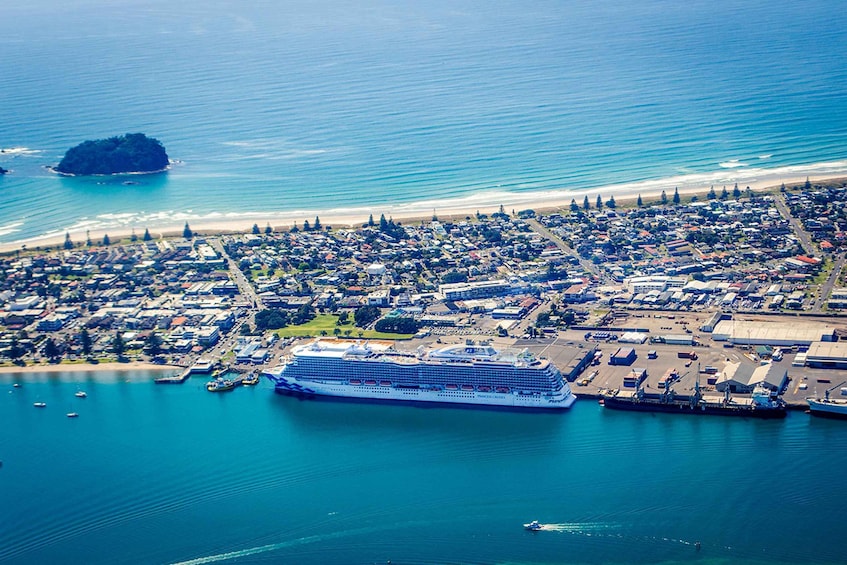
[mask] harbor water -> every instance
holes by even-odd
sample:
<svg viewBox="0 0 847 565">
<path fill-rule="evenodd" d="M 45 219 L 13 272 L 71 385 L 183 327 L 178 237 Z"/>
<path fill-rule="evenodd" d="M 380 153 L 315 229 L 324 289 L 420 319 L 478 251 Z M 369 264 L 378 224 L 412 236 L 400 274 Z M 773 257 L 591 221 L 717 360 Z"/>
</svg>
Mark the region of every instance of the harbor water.
<svg viewBox="0 0 847 565">
<path fill-rule="evenodd" d="M 154 385 L 152 373 L 0 376 L 0 563 L 296 563 L 300 564 L 445 563 L 513 564 L 718 563 L 843 563 L 842 524 L 847 497 L 842 482 L 847 455 L 844 423 L 793 412 L 783 421 L 607 411 L 593 399 L 580 399 L 571 410 L 557 413 L 533 413 L 302 400 L 276 395 L 268 382 L 215 394 L 205 392 L 203 377 L 193 377 L 181 385 Z M 521 525 L 535 518 L 548 526 L 541 532 L 526 532 Z"/>
</svg>

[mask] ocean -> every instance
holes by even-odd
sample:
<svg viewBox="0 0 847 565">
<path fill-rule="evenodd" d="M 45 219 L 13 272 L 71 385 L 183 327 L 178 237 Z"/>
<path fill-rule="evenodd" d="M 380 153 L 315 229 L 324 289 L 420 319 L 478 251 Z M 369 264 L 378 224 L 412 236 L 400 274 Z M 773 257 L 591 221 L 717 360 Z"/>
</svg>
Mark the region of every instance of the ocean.
<svg viewBox="0 0 847 565">
<path fill-rule="evenodd" d="M 570 411 L 546 414 L 324 401 L 303 401 L 274 394 L 269 382 L 216 394 L 205 392 L 201 376 L 180 385 L 154 385 L 151 373 L 137 373 L 34 375 L 13 389 L 14 375 L 0 376 L 0 563 L 213 563 L 382 564 L 463 563 L 490 564 L 843 563 L 842 529 L 847 496 L 842 485 L 847 451 L 839 448 L 845 436 L 844 423 L 791 412 L 784 422 L 607 411 L 593 399 L 580 399 Z M 549 525 L 544 532 L 526 532 L 521 525 L 534 519 Z M 73 396 L 81 388 L 88 398 Z"/>
<path fill-rule="evenodd" d="M 457 202 L 463 207 L 530 206 L 534 196 L 585 191 L 606 195 L 626 189 L 647 192 L 794 176 L 847 174 L 847 91 L 841 87 L 847 77 L 847 12 L 838 0 L 790 2 L 716 0 L 707 2 L 593 0 L 521 2 L 508 1 L 350 2 L 341 0 L 268 2 L 130 0 L 59 3 L 52 0 L 34 0 L 5 4 L 0 22 L 0 165 L 13 172 L 0 178 L 0 243 L 20 242 L 40 235 L 151 228 L 232 219 L 249 228 L 256 218 L 271 218 L 279 226 L 312 219 L 318 213 L 352 217 L 417 211 L 426 214 Z M 167 174 L 116 178 L 60 178 L 46 170 L 76 143 L 131 132 L 143 132 L 162 141 L 175 163 Z"/>
</svg>

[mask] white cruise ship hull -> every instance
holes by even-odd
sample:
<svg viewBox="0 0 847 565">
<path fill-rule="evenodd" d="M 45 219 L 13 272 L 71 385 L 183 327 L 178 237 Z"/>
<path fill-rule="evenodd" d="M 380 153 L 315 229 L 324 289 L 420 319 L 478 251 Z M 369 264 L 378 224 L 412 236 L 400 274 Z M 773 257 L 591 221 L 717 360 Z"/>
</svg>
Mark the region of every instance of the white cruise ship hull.
<svg viewBox="0 0 847 565">
<path fill-rule="evenodd" d="M 567 387 L 558 394 L 545 395 L 537 394 L 523 394 L 516 392 L 503 393 L 460 390 L 438 390 L 414 388 L 396 388 L 392 386 L 374 385 L 359 385 L 292 380 L 276 376 L 275 387 L 277 393 L 306 397 L 321 396 L 353 399 L 407 402 L 421 402 L 455 404 L 492 406 L 514 408 L 566 409 L 572 406 L 577 397 Z"/>
</svg>

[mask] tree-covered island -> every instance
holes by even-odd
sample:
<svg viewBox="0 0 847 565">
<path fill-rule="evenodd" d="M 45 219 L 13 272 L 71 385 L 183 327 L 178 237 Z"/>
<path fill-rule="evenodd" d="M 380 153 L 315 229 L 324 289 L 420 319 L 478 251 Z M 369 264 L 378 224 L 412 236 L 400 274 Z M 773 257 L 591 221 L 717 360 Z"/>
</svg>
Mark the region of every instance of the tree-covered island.
<svg viewBox="0 0 847 565">
<path fill-rule="evenodd" d="M 68 150 L 64 157 L 54 170 L 59 173 L 73 175 L 103 175 L 129 173 L 150 173 L 162 171 L 168 167 L 169 159 L 164 147 L 158 140 L 148 137 L 142 133 L 135 133 L 98 140 L 88 140 Z"/>
</svg>

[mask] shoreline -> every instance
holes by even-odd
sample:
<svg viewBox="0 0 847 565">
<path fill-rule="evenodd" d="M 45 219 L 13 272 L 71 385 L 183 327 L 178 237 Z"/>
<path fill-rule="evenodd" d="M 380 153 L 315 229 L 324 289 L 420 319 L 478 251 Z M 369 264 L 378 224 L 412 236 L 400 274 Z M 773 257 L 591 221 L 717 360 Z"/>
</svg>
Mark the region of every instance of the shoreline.
<svg viewBox="0 0 847 565">
<path fill-rule="evenodd" d="M 435 217 L 453 221 L 475 216 L 477 212 L 490 215 L 503 207 L 510 212 L 531 209 L 539 213 L 552 213 L 560 210 L 569 211 L 571 200 L 576 200 L 580 207 L 586 195 L 593 209 L 598 194 L 605 202 L 613 195 L 618 207 L 631 207 L 640 195 L 647 206 L 654 204 L 664 190 L 670 202 L 676 187 L 667 188 L 667 178 L 661 186 L 657 186 L 657 180 L 572 191 L 556 190 L 521 193 L 495 193 L 488 195 L 492 199 L 481 206 L 478 194 L 449 200 L 438 206 L 438 202 L 422 202 L 388 205 L 381 208 L 362 208 L 361 216 L 350 210 L 307 210 L 271 213 L 245 213 L 238 218 L 219 216 L 186 220 L 157 226 L 129 225 L 85 230 L 73 229 L 0 244 L 0 253 L 9 253 L 23 249 L 60 248 L 64 242 L 67 233 L 75 244 L 85 241 L 87 236 L 96 242 L 107 234 L 116 243 L 131 236 L 134 231 L 139 238 L 147 228 L 155 239 L 181 236 L 186 222 L 195 235 L 249 234 L 254 223 L 263 230 L 269 223 L 276 233 L 319 217 L 323 225 L 338 229 L 358 227 L 366 223 L 370 214 L 377 218 L 381 215 L 402 223 L 426 222 Z M 812 182 L 844 182 L 847 178 L 843 173 L 838 175 L 829 174 L 813 175 L 804 174 L 776 176 L 763 179 L 738 182 L 739 188 L 746 191 L 748 187 L 755 192 L 777 191 L 782 184 L 795 185 L 804 183 L 807 178 Z M 679 187 L 679 194 L 684 197 L 706 195 L 713 186 L 718 193 L 726 186 L 730 191 L 735 181 Z"/>
<path fill-rule="evenodd" d="M 12 381 L 8 377 L 19 377 L 22 382 L 32 381 L 41 376 L 53 377 L 59 375 L 103 374 L 108 373 L 116 374 L 139 371 L 171 372 L 184 369 L 180 367 L 171 365 L 160 365 L 144 362 L 134 361 L 129 363 L 109 362 L 94 364 L 89 363 L 57 364 L 17 366 L 0 366 L 0 381 Z"/>
</svg>

